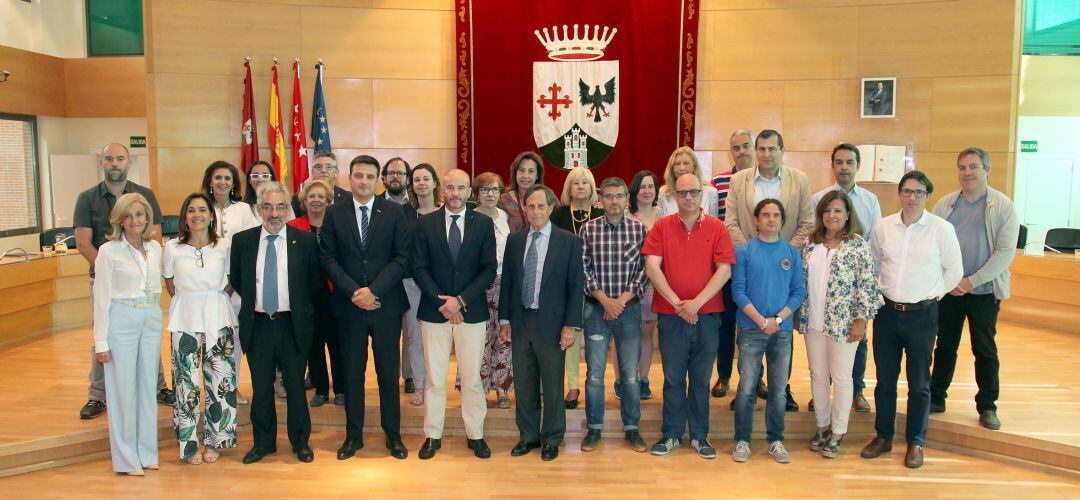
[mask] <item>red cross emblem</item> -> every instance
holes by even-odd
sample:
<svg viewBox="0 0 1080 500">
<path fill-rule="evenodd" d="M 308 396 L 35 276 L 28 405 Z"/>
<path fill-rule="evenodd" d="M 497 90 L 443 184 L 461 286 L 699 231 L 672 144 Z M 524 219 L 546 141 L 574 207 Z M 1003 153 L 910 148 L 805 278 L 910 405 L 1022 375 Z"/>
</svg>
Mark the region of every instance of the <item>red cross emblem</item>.
<svg viewBox="0 0 1080 500">
<path fill-rule="evenodd" d="M 535 102 L 542 108 L 549 104 L 551 105 L 551 110 L 546 114 L 554 121 L 563 114 L 558 110 L 558 105 L 562 104 L 566 110 L 573 101 L 568 95 L 565 95 L 560 99 L 558 95 L 562 88 L 555 83 L 547 89 L 551 92 L 551 98 L 542 94 Z"/>
</svg>

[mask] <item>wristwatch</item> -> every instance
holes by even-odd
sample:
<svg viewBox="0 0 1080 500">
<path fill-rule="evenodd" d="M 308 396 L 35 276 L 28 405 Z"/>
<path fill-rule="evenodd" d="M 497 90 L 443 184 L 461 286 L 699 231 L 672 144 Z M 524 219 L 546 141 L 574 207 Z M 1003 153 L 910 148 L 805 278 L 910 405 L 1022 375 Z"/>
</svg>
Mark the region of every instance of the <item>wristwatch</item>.
<svg viewBox="0 0 1080 500">
<path fill-rule="evenodd" d="M 783 321 L 783 319 L 780 315 L 776 315 L 774 319 L 776 322 L 777 328 L 779 329 Z"/>
</svg>

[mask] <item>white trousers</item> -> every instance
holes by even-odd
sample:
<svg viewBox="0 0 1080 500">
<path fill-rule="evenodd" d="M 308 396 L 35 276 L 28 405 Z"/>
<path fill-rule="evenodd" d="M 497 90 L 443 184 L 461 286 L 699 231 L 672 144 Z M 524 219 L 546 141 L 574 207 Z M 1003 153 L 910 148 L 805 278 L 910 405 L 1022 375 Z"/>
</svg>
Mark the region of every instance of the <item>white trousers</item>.
<svg viewBox="0 0 1080 500">
<path fill-rule="evenodd" d="M 427 374 L 425 389 L 425 419 L 424 430 L 426 438 L 441 439 L 443 433 L 445 416 L 447 378 L 451 346 L 456 354 L 461 383 L 462 417 L 468 439 L 482 439 L 487 408 L 486 396 L 480 374 L 486 338 L 486 322 L 454 325 L 450 323 L 432 323 L 420 321 L 423 343 L 423 351 Z"/>
<path fill-rule="evenodd" d="M 816 423 L 819 428 L 830 427 L 833 434 L 842 435 L 847 433 L 848 423 L 853 397 L 852 369 L 859 342 L 838 342 L 822 333 L 808 328 L 804 338 L 807 352 L 815 410 Z M 830 380 L 832 389 L 832 397 L 830 401 Z"/>
</svg>

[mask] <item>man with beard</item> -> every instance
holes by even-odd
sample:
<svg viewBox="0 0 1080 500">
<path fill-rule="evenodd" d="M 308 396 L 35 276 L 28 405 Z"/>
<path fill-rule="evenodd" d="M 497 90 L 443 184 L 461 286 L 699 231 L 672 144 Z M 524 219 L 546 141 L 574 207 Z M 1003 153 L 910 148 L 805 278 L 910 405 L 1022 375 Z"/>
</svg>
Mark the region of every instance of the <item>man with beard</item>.
<svg viewBox="0 0 1080 500">
<path fill-rule="evenodd" d="M 338 167 L 335 154 L 330 151 L 316 151 L 314 154 L 314 163 L 311 168 L 312 176 L 305 184 L 311 180 L 321 180 L 333 186 L 334 196 L 333 202 L 336 203 L 347 201 L 351 196 L 349 191 L 337 186 L 338 172 Z M 300 193 L 303 189 L 303 186 L 293 195 L 291 203 L 294 214 L 298 217 L 302 217 L 306 212 L 303 208 L 300 202 Z"/>
<path fill-rule="evenodd" d="M 78 195 L 72 223 L 75 228 L 75 246 L 81 255 L 90 265 L 90 287 L 92 292 L 95 277 L 94 266 L 99 247 L 106 242 L 112 227 L 109 220 L 111 212 L 119 197 L 128 193 L 139 193 L 150 203 L 153 213 L 154 237 L 160 244 L 162 213 L 152 190 L 128 180 L 128 173 L 131 166 L 131 160 L 128 149 L 121 144 L 111 143 L 102 148 L 99 158 L 99 164 L 104 173 L 104 181 Z M 106 410 L 104 372 L 103 364 L 96 359 L 93 344 L 91 350 L 91 369 L 89 376 L 88 402 L 80 410 L 80 419 L 94 419 Z M 158 378 L 159 382 L 158 402 L 163 405 L 172 405 L 175 400 L 173 393 L 167 388 L 162 369 L 159 362 Z"/>
<path fill-rule="evenodd" d="M 405 223 L 411 235 L 415 232 L 418 215 L 415 209 L 409 202 L 408 189 L 412 171 L 408 162 L 399 157 L 393 157 L 384 164 L 381 180 L 385 189 L 381 197 L 393 203 L 400 205 L 405 215 Z M 419 338 L 419 334 L 410 336 L 409 332 L 419 332 L 419 323 L 415 318 L 415 314 L 405 312 L 402 322 L 400 374 L 403 380 L 404 392 L 411 394 L 417 391 L 413 378 L 424 380 L 423 366 L 419 366 L 419 377 L 414 377 L 413 359 L 423 363 L 423 350 L 421 345 L 413 345 L 409 338 Z M 406 268 L 403 282 L 410 309 L 415 312 L 420 300 L 420 290 L 412 276 L 412 265 Z M 423 391 L 424 387 L 418 388 Z"/>
</svg>

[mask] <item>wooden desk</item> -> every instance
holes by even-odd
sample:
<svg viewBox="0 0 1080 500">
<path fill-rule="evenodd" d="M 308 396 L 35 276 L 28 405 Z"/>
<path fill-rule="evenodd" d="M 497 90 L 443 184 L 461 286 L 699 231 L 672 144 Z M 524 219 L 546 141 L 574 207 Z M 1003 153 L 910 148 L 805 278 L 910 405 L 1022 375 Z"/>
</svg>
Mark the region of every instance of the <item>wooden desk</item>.
<svg viewBox="0 0 1080 500">
<path fill-rule="evenodd" d="M 1017 255 L 1011 267 L 1011 298 L 1002 302 L 1000 316 L 1002 320 L 1033 327 L 1080 333 L 1080 259 L 1075 259 L 1073 255 L 1048 254 L 1043 256 L 1025 255 L 1018 251 Z"/>
<path fill-rule="evenodd" d="M 27 262 L 20 258 L 6 258 L 0 265 L 0 347 L 50 333 L 55 329 L 60 329 L 90 325 L 90 316 L 88 276 L 89 268 L 84 258 L 76 253 L 45 258 L 32 256 Z"/>
</svg>

